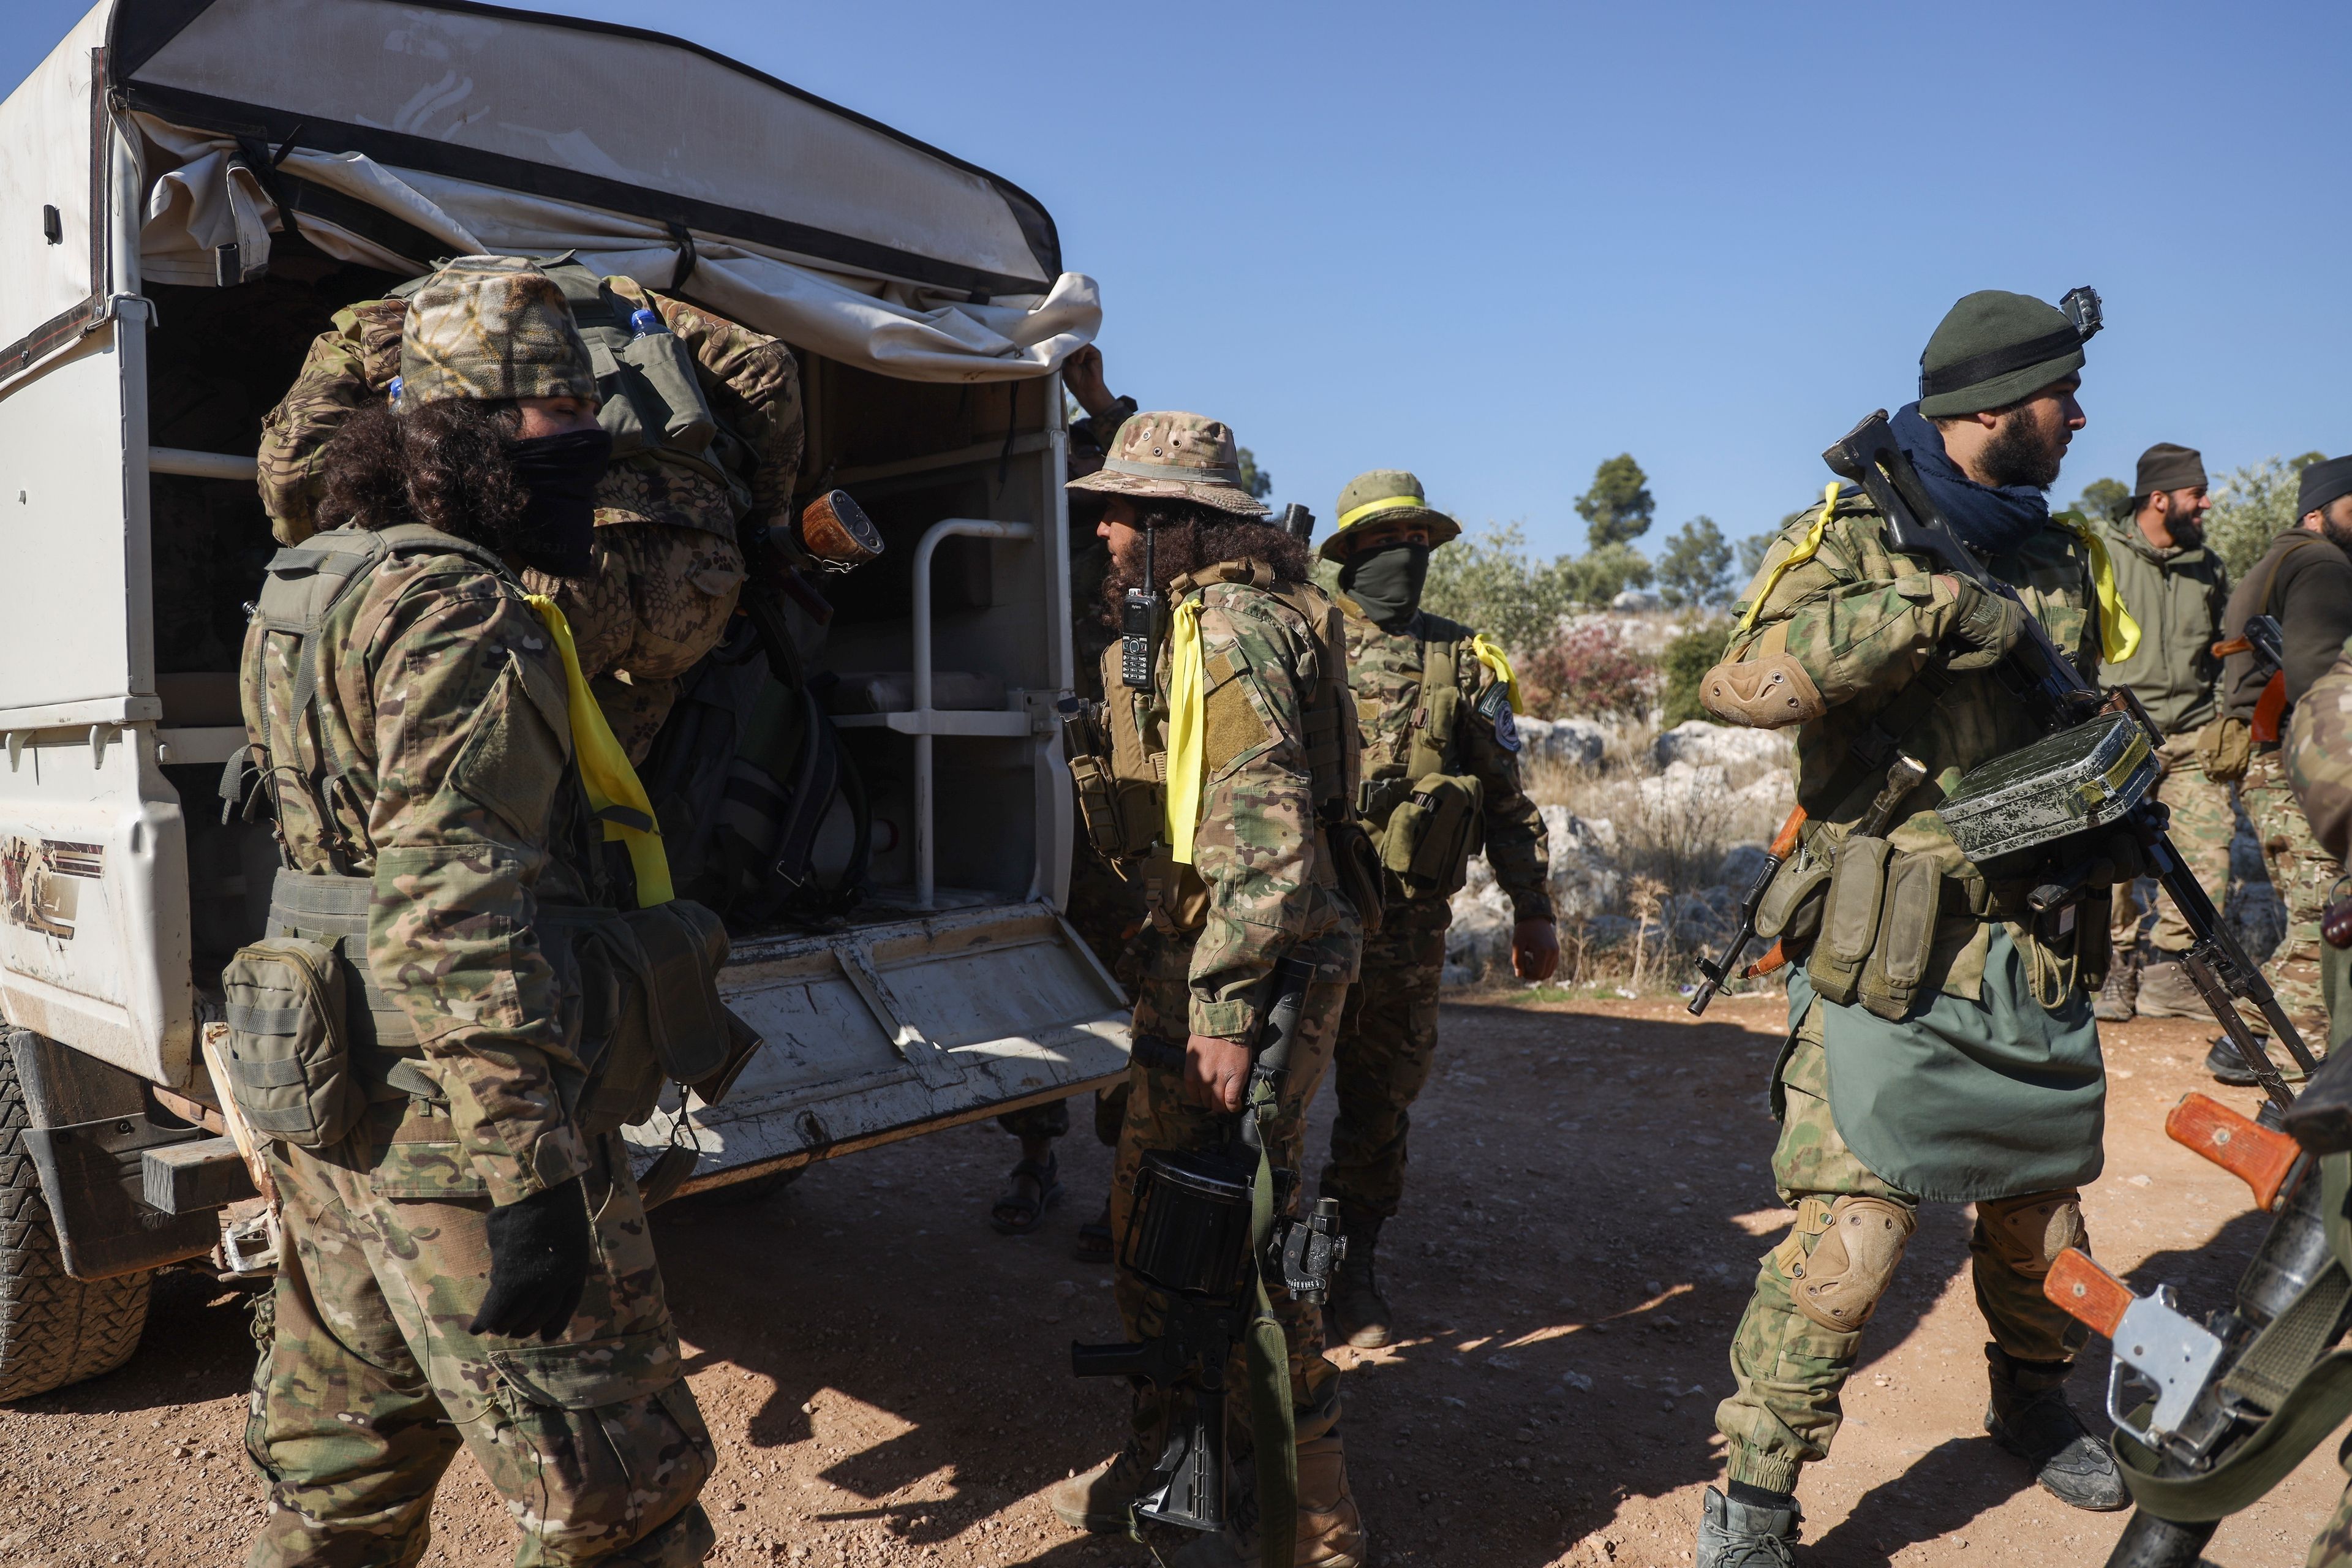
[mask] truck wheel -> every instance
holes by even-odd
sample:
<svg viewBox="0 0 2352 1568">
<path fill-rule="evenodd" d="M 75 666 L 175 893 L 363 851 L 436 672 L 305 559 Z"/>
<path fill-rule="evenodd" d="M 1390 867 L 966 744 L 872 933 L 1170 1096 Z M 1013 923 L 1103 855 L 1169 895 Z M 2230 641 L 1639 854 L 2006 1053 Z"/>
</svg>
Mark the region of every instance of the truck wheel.
<svg viewBox="0 0 2352 1568">
<path fill-rule="evenodd" d="M 144 1272 L 98 1281 L 79 1281 L 64 1271 L 48 1206 L 24 1136 L 28 1121 L 12 1053 L 0 1047 L 0 1403 L 25 1399 L 111 1372 L 129 1360 L 138 1346 L 147 1316 L 152 1274 Z"/>
</svg>

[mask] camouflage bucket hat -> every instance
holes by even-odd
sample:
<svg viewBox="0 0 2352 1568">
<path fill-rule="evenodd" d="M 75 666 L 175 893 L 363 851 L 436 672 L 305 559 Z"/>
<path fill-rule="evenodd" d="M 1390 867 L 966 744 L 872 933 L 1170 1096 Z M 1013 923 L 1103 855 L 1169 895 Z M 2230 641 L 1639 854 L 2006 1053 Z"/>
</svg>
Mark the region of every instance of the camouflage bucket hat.
<svg viewBox="0 0 2352 1568">
<path fill-rule="evenodd" d="M 594 401 L 598 395 L 591 360 L 560 287 L 529 261 L 515 258 L 478 256 L 454 259 L 415 290 L 408 303 L 401 341 L 402 397 L 417 402 L 572 396 Z"/>
<path fill-rule="evenodd" d="M 1241 484 L 1238 450 L 1233 433 L 1223 423 L 1184 412 L 1145 412 L 1130 416 L 1120 427 L 1111 451 L 1098 471 L 1066 482 L 1066 489 L 1124 495 L 1131 498 L 1185 500 L 1243 516 L 1263 517 L 1268 510 Z"/>
<path fill-rule="evenodd" d="M 1332 533 L 1322 542 L 1318 552 L 1323 559 L 1337 561 L 1346 554 L 1352 542 L 1347 538 L 1351 529 L 1404 518 L 1421 521 L 1428 528 L 1432 547 L 1457 539 L 1463 530 L 1455 520 L 1429 507 L 1417 477 L 1409 471 L 1377 469 L 1360 474 L 1341 490 L 1337 505 L 1337 521 Z"/>
</svg>

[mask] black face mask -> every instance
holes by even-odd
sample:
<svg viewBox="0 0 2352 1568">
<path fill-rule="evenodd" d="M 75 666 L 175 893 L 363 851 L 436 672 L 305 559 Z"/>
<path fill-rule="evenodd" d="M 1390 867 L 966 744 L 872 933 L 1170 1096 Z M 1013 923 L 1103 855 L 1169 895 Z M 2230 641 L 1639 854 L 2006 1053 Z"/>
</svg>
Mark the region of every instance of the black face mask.
<svg viewBox="0 0 2352 1568">
<path fill-rule="evenodd" d="M 528 504 L 509 530 L 507 544 L 527 566 L 553 576 L 573 578 L 589 575 L 593 570 L 594 489 L 609 465 L 613 443 L 611 435 L 600 427 L 520 440 L 511 448 L 510 458 L 516 477 L 529 493 Z"/>
<path fill-rule="evenodd" d="M 1338 582 L 1342 592 L 1353 598 L 1374 622 L 1388 627 L 1411 617 L 1418 608 L 1429 564 L 1431 548 L 1427 543 L 1397 542 L 1357 554 L 1341 568 Z"/>
</svg>

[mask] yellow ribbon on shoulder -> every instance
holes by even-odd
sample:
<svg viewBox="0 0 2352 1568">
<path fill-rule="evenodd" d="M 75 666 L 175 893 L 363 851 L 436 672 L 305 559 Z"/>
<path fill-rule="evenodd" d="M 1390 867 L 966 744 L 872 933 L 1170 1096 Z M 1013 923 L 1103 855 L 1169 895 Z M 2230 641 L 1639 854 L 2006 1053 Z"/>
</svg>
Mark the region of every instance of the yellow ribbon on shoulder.
<svg viewBox="0 0 2352 1568">
<path fill-rule="evenodd" d="M 1178 603 L 1171 618 L 1171 670 L 1165 834 L 1172 859 L 1184 865 L 1193 863 L 1194 839 L 1204 781 L 1205 675 L 1199 626 L 1200 605 L 1197 597 Z"/>
<path fill-rule="evenodd" d="M 1502 647 L 1489 639 L 1482 633 L 1474 633 L 1472 648 L 1477 658 L 1487 667 L 1505 686 L 1510 709 L 1515 715 L 1523 714 L 1524 710 L 1519 683 Z"/>
<path fill-rule="evenodd" d="M 546 625 L 560 652 L 567 679 L 569 713 L 575 759 L 593 813 L 601 823 L 604 840 L 623 842 L 635 872 L 639 908 L 672 901 L 675 896 L 661 835 L 647 794 L 600 709 L 581 667 L 568 621 L 551 597 L 531 595 L 526 598 Z"/>
<path fill-rule="evenodd" d="M 2070 510 L 2054 514 L 2054 520 L 2067 528 L 2085 545 L 2090 556 L 2095 593 L 2100 613 L 2099 621 L 2103 661 L 2111 664 L 2131 658 L 2139 645 L 2142 632 L 2122 602 L 2108 546 L 2084 517 Z"/>
<path fill-rule="evenodd" d="M 1833 512 L 1841 486 L 1833 480 L 1825 487 L 1821 510 L 1796 548 L 1764 575 L 1738 622 L 1737 631 L 1747 631 L 1779 583 L 1790 570 L 1814 558 Z"/>
</svg>

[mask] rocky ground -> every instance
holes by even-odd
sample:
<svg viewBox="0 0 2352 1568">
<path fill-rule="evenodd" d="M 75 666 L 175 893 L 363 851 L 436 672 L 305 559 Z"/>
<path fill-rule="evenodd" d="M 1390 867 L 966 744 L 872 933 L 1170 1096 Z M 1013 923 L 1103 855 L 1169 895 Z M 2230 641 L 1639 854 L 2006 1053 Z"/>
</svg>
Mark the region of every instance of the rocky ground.
<svg viewBox="0 0 2352 1568">
<path fill-rule="evenodd" d="M 1724 1351 L 1755 1262 L 1784 1224 L 1766 1174 L 1773 1130 L 1759 1092 L 1778 1041 L 1773 1001 L 1728 999 L 1696 1024 L 1671 1002 L 1448 1007 L 1444 1062 L 1417 1117 L 1413 1193 L 1385 1248 L 1388 1283 L 1411 1331 L 1396 1349 L 1352 1353 L 1345 1432 L 1380 1563 L 1504 1567 L 1684 1563 L 1715 1458 L 1711 1409 L 1729 1386 Z M 1143 1564 L 1139 1547 L 1073 1535 L 1045 1512 L 1038 1490 L 1110 1452 L 1121 1426 L 1116 1393 L 1067 1376 L 1066 1343 L 1115 1333 L 1108 1272 L 1070 1262 L 1066 1243 L 1107 1180 L 1108 1154 L 1081 1130 L 1064 1145 L 1065 1197 L 1036 1237 L 998 1238 L 983 1218 L 1014 1145 L 984 1124 L 821 1165 L 795 1186 L 747 1207 L 680 1203 L 655 1218 L 695 1388 L 723 1455 L 708 1495 L 726 1564 Z M 261 1501 L 238 1452 L 252 1351 L 242 1297 L 185 1274 L 164 1282 L 140 1355 L 112 1377 L 0 1411 L 0 1562 L 22 1568 L 237 1563 Z M 1809 1565 L 2100 1563 L 2122 1520 L 2069 1511 L 1980 1435 L 1982 1332 L 1966 1279 L 1966 1210 L 1932 1206 L 1874 1325 L 1834 1458 L 1805 1478 Z M 2261 1230 L 2241 1185 L 2162 1137 L 2163 1112 L 2200 1079 L 2197 1031 L 2168 1022 L 2114 1030 L 2108 1172 L 2087 1196 L 2097 1250 L 2143 1289 L 2170 1279 L 2200 1307 L 2218 1300 Z M 2326 1445 L 2278 1493 L 2223 1527 L 2210 1559 L 2224 1568 L 2296 1563 L 2344 1483 Z M 468 1458 L 444 1483 L 428 1565 L 509 1562 L 509 1524 Z M 2105 1358 L 2095 1352 L 2079 1400 L 2095 1409 Z"/>
</svg>

